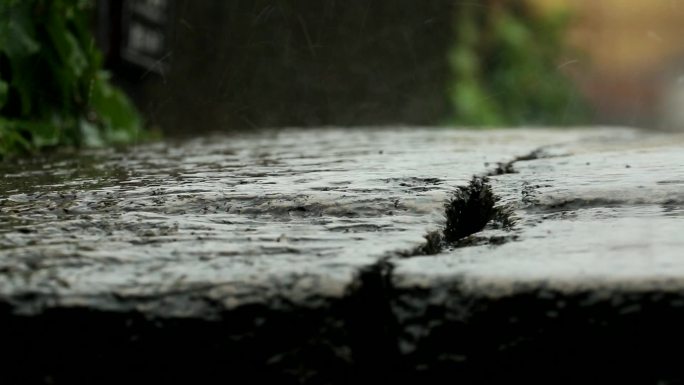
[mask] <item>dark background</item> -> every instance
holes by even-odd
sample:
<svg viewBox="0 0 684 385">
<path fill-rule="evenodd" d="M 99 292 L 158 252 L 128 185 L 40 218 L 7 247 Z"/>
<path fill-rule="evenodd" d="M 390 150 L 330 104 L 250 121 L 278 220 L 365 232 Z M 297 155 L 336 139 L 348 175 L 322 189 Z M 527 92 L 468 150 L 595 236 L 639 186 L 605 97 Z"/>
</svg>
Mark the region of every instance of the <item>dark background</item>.
<svg viewBox="0 0 684 385">
<path fill-rule="evenodd" d="M 127 90 L 152 126 L 163 127 L 166 133 L 203 130 L 225 130 L 275 126 L 364 125 L 402 124 L 431 125 L 443 123 L 449 112 L 446 90 L 450 75 L 447 54 L 453 39 L 453 1 L 435 0 L 416 5 L 415 0 L 369 1 L 365 0 L 296 0 L 292 1 L 260 0 L 209 1 L 161 1 L 169 17 L 159 23 L 147 23 L 146 28 L 161 33 L 166 39 L 158 52 L 151 53 L 152 65 L 133 64 L 121 54 L 126 44 L 130 2 L 99 2 L 98 37 L 116 82 Z"/>
</svg>

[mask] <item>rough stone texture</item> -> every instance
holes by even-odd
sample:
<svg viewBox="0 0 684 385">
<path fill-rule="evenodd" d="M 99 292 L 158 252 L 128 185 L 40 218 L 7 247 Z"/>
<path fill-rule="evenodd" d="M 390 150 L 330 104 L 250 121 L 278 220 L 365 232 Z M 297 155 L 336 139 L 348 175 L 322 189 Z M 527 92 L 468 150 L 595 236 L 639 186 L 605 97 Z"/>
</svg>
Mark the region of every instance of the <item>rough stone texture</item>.
<svg viewBox="0 0 684 385">
<path fill-rule="evenodd" d="M 675 359 L 663 352 L 663 346 L 681 346 L 684 336 L 677 325 L 684 321 L 684 262 L 680 260 L 684 172 L 680 137 L 625 130 L 509 130 L 478 131 L 411 129 L 291 130 L 240 136 L 203 138 L 181 144 L 163 143 L 121 151 L 100 151 L 0 165 L 0 339 L 16 356 L 1 377 L 9 383 L 116 383 L 223 382 L 337 383 L 383 381 L 406 382 L 457 378 L 463 383 L 520 382 L 612 382 L 619 378 L 644 383 L 668 383 L 682 378 Z"/>
</svg>

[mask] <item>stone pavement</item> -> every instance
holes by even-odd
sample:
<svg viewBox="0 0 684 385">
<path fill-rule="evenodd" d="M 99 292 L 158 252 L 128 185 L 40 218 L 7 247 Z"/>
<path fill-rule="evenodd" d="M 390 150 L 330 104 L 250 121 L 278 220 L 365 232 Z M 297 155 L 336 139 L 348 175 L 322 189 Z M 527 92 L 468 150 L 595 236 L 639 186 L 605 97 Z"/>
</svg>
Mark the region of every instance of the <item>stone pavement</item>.
<svg viewBox="0 0 684 385">
<path fill-rule="evenodd" d="M 15 358 L 1 377 L 9 383 L 215 383 L 232 379 L 240 383 L 354 383 L 384 380 L 405 383 L 451 379 L 467 383 L 604 383 L 608 382 L 671 383 L 684 379 L 676 359 L 664 349 L 684 346 L 684 271 L 682 221 L 684 202 L 684 137 L 625 129 L 485 130 L 392 129 L 290 130 L 152 144 L 125 150 L 90 151 L 0 165 L 0 339 Z"/>
</svg>

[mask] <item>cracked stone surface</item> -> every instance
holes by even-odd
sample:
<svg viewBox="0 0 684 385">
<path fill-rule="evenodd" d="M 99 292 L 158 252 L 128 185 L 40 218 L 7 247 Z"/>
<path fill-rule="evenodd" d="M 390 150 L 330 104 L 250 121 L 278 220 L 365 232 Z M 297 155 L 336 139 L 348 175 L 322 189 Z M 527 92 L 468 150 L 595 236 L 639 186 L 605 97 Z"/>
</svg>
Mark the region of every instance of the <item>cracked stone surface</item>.
<svg viewBox="0 0 684 385">
<path fill-rule="evenodd" d="M 205 137 L 182 143 L 165 142 L 121 150 L 92 151 L 25 160 L 0 165 L 0 317 L 0 338 L 19 358 L 3 378 L 8 383 L 212 383 L 236 376 L 246 383 L 340 383 L 389 380 L 400 383 L 457 377 L 464 383 L 526 382 L 601 383 L 615 381 L 614 368 L 629 365 L 622 374 L 641 383 L 670 383 L 682 378 L 666 355 L 641 353 L 658 351 L 661 341 L 684 344 L 684 336 L 676 326 L 684 322 L 684 261 L 681 257 L 684 204 L 684 137 L 625 129 L 504 130 L 388 129 L 283 130 L 250 135 Z M 469 229 L 464 217 L 488 214 L 486 228 L 456 240 L 442 236 L 448 222 Z M 584 365 L 600 374 L 591 378 L 576 366 Z M 494 207 L 480 207 L 488 201 L 486 193 L 495 197 Z M 121 365 L 137 369 L 135 379 Z M 562 381 L 549 376 L 569 372 Z"/>
<path fill-rule="evenodd" d="M 584 291 L 603 288 L 633 290 L 684 290 L 684 240 L 682 236 L 684 213 L 684 136 L 632 132 L 610 138 L 585 140 L 542 148 L 537 158 L 513 162 L 513 172 L 490 177 L 490 185 L 500 204 L 513 208 L 514 227 L 508 230 L 510 241 L 497 246 L 487 243 L 451 250 L 437 256 L 401 261 L 395 271 L 397 277 L 406 275 L 416 279 L 424 274 L 433 279 L 459 276 L 467 290 L 484 290 L 489 296 L 508 295 L 517 290 L 542 286 L 566 292 Z M 486 230 L 476 236 L 486 238 L 497 230 Z"/>
<path fill-rule="evenodd" d="M 580 132 L 540 131 L 531 135 L 526 131 L 473 132 L 449 130 L 403 130 L 357 130 L 291 131 L 250 136 L 200 139 L 179 145 L 161 144 L 119 152 L 97 152 L 66 159 L 28 161 L 4 166 L 0 219 L 0 297 L 26 314 L 55 306 L 88 306 L 111 310 L 139 310 L 165 316 L 213 316 L 222 309 L 277 299 L 306 306 L 313 297 L 342 297 L 360 270 L 388 256 L 420 246 L 426 233 L 443 225 L 443 203 L 457 186 L 467 184 L 472 175 L 486 170 L 486 163 L 502 162 L 540 146 L 591 134 Z M 175 306 L 172 298 L 183 296 L 181 306 Z"/>
<path fill-rule="evenodd" d="M 503 167 L 507 172 L 493 172 L 489 182 L 500 206 L 507 207 L 514 225 L 505 230 L 490 227 L 471 236 L 465 247 L 448 249 L 440 254 L 396 261 L 392 271 L 392 311 L 397 320 L 399 349 L 413 382 L 457 376 L 465 383 L 617 383 L 662 384 L 682 383 L 684 374 L 669 352 L 684 344 L 684 335 L 680 326 L 684 320 L 684 216 L 684 156 L 684 136 L 624 132 L 609 138 L 582 140 L 540 148 L 533 156 L 520 158 Z"/>
</svg>

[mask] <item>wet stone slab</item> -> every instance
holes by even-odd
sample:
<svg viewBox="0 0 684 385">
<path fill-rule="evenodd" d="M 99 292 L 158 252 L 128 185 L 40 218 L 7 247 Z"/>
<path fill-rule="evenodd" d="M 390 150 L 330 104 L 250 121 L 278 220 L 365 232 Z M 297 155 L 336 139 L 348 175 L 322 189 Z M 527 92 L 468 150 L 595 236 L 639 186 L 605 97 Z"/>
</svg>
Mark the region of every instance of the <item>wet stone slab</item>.
<svg viewBox="0 0 684 385">
<path fill-rule="evenodd" d="M 212 317 L 215 312 L 250 303 L 262 303 L 276 298 L 306 306 L 311 297 L 343 297 L 360 271 L 384 258 L 410 252 L 425 243 L 425 234 L 444 225 L 444 204 L 457 186 L 467 185 L 472 175 L 486 171 L 486 164 L 494 165 L 549 143 L 581 135 L 576 133 L 546 132 L 531 133 L 523 131 L 470 132 L 440 130 L 353 130 L 293 131 L 241 137 L 205 138 L 182 144 L 160 144 L 124 151 L 95 152 L 52 161 L 39 159 L 4 166 L 0 220 L 0 295 L 20 312 L 31 313 L 52 306 L 86 306 L 110 310 L 136 310 L 167 316 Z M 175 306 L 170 297 L 183 295 L 181 306 Z"/>
<path fill-rule="evenodd" d="M 394 128 L 390 129 L 282 130 L 251 135 L 206 137 L 181 143 L 165 142 L 121 150 L 103 150 L 17 161 L 0 165 L 0 319 L 6 320 L 1 337 L 17 354 L 34 357 L 31 362 L 15 366 L 8 378 L 30 378 L 26 383 L 148 383 L 226 379 L 226 366 L 244 382 L 337 383 L 392 379 L 396 382 L 431 379 L 435 375 L 459 376 L 463 383 L 516 378 L 534 382 L 556 370 L 570 370 L 542 357 L 577 363 L 578 358 L 553 350 L 568 343 L 559 325 L 570 325 L 586 335 L 582 344 L 603 333 L 593 325 L 612 325 L 623 333 L 627 324 L 647 326 L 653 312 L 641 311 L 648 306 L 684 322 L 684 260 L 682 254 L 684 160 L 681 137 L 623 129 L 561 130 L 492 130 L 480 131 Z M 535 371 L 540 378 L 526 376 L 527 359 L 544 362 L 549 369 Z M 115 369 L 123 355 L 125 365 L 140 369 L 136 378 Z M 643 341 L 624 352 L 654 347 Z M 642 317 L 625 321 L 624 312 Z M 493 362 L 502 370 L 485 370 Z"/>
</svg>

